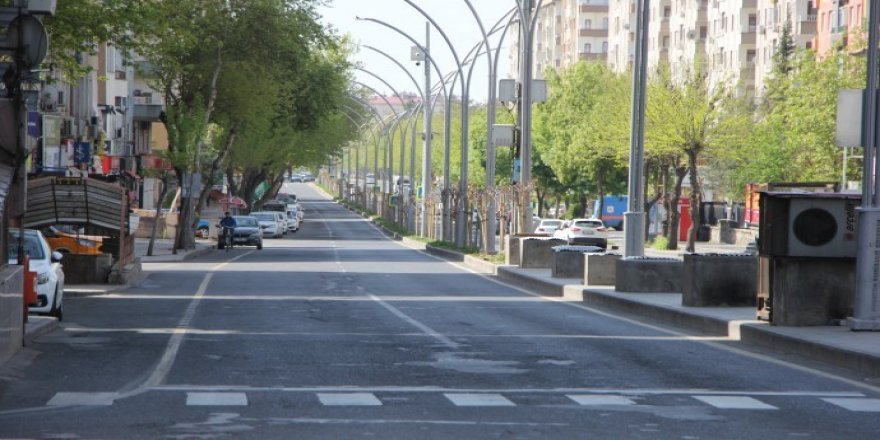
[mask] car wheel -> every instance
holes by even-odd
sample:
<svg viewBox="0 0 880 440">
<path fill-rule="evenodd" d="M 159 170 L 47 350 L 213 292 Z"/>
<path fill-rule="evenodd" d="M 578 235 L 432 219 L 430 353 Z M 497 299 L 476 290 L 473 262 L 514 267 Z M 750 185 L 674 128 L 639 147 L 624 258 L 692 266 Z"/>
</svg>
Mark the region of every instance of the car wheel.
<svg viewBox="0 0 880 440">
<path fill-rule="evenodd" d="M 49 312 L 49 316 L 55 317 L 59 321 L 63 321 L 63 304 L 58 304 L 59 293 L 56 288 L 54 300 L 55 302 Z"/>
<path fill-rule="evenodd" d="M 261 242 L 260 244 L 257 244 L 256 249 L 258 250 L 262 250 L 263 246 Z"/>
</svg>

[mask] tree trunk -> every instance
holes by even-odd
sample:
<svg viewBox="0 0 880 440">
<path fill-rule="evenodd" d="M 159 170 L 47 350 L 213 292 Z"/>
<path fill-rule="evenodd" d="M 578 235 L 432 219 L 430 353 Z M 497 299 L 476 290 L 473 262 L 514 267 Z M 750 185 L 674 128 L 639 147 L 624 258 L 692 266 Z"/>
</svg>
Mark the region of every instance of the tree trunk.
<svg viewBox="0 0 880 440">
<path fill-rule="evenodd" d="M 670 201 L 669 214 L 669 218 L 667 234 L 667 250 L 674 250 L 678 249 L 678 232 L 680 217 L 678 210 L 678 203 L 681 196 L 683 181 L 688 172 L 688 166 L 680 166 L 675 168 L 676 180 L 672 197 Z"/>
<path fill-rule="evenodd" d="M 690 197 L 690 213 L 692 221 L 688 234 L 688 238 L 686 250 L 689 253 L 694 253 L 697 236 L 698 231 L 701 225 L 700 207 L 701 201 L 701 188 L 698 180 L 697 157 L 699 150 L 696 146 L 688 152 L 688 159 L 690 171 L 692 191 Z"/>
<path fill-rule="evenodd" d="M 161 186 L 160 187 L 159 203 L 157 204 L 155 217 L 151 232 L 150 239 L 146 255 L 149 256 L 153 256 L 154 246 L 159 222 L 162 210 L 162 204 L 168 191 L 168 187 L 167 176 L 164 175 L 159 181 Z"/>
<path fill-rule="evenodd" d="M 587 202 L 587 197 L 585 193 L 578 193 L 578 205 L 580 206 L 580 210 L 577 214 L 577 217 L 581 218 L 585 217 L 586 206 Z"/>
<path fill-rule="evenodd" d="M 538 211 L 537 216 L 544 219 L 544 200 L 546 195 L 546 191 L 542 191 L 542 190 L 536 187 L 536 195 L 538 206 Z"/>
<path fill-rule="evenodd" d="M 217 155 L 211 163 L 210 167 L 206 175 L 212 178 L 220 168 L 227 156 L 231 148 L 235 141 L 237 133 L 237 130 L 234 125 L 230 130 L 225 142 L 217 153 Z M 200 193 L 196 210 L 196 218 L 200 217 L 201 213 L 205 206 L 208 197 L 213 185 L 205 184 Z"/>
</svg>

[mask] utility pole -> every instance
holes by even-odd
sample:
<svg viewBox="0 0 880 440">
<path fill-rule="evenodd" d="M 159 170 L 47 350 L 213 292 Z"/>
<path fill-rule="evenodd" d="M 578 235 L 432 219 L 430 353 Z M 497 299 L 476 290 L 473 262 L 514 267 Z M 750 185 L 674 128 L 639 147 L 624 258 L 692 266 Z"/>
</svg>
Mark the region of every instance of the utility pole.
<svg viewBox="0 0 880 440">
<path fill-rule="evenodd" d="M 431 192 L 432 178 L 432 159 L 431 155 L 432 151 L 431 147 L 432 141 L 432 108 L 430 104 L 431 76 L 429 55 L 430 51 L 430 23 L 426 22 L 425 27 L 426 28 L 424 49 L 426 53 L 422 54 L 422 59 L 421 61 L 424 65 L 424 74 L 425 82 L 423 90 L 424 116 L 424 141 L 422 159 L 422 196 L 420 206 L 420 235 L 427 238 L 429 229 L 429 222 L 433 223 L 433 219 L 429 219 L 426 207 L 426 200 Z M 443 210 L 447 210 L 446 205 Z"/>
<path fill-rule="evenodd" d="M 626 257 L 636 257 L 644 255 L 644 239 L 645 229 L 644 196 L 642 184 L 644 177 L 644 130 L 647 72 L 648 31 L 650 10 L 648 0 L 637 0 L 636 42 L 635 53 L 635 69 L 633 77 L 631 136 L 628 189 L 628 210 L 624 214 L 624 223 L 625 239 L 624 252 Z"/>
<path fill-rule="evenodd" d="M 521 204 L 519 233 L 530 233 L 531 220 L 530 197 L 531 192 L 529 189 L 531 181 L 531 103 L 532 61 L 531 10 L 531 0 L 520 0 L 521 14 L 521 24 L 520 89 L 519 109 L 520 125 L 519 135 L 520 171 L 519 183 L 521 190 Z"/>
<path fill-rule="evenodd" d="M 867 81 L 863 105 L 863 129 L 862 138 L 864 147 L 863 184 L 862 206 L 858 211 L 858 247 L 856 265 L 856 284 L 854 302 L 854 316 L 847 320 L 852 331 L 880 331 L 880 253 L 880 233 L 877 228 L 880 224 L 880 181 L 876 174 L 880 159 L 878 152 L 878 79 L 880 64 L 878 57 L 878 43 L 880 20 L 880 3 L 873 1 L 869 3 L 868 20 Z"/>
</svg>

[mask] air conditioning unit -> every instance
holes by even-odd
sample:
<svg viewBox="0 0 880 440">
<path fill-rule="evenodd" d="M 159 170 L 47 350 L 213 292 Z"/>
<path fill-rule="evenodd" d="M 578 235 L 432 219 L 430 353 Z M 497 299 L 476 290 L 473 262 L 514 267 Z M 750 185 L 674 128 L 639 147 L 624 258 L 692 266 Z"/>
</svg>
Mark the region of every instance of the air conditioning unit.
<svg viewBox="0 0 880 440">
<path fill-rule="evenodd" d="M 850 258 L 855 258 L 857 251 L 857 209 L 861 203 L 861 194 L 773 193 L 762 193 L 760 201 L 761 209 L 759 250 L 761 255 L 775 257 Z"/>
<path fill-rule="evenodd" d="M 687 38 L 690 39 L 694 39 L 695 37 L 695 31 L 693 30 L 688 30 L 687 33 Z"/>
</svg>

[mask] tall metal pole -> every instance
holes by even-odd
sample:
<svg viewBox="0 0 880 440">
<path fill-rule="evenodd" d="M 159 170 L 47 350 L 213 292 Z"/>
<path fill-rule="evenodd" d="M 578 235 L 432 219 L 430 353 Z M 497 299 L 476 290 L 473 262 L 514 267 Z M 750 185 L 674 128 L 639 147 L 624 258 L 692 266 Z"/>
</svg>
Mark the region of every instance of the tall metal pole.
<svg viewBox="0 0 880 440">
<path fill-rule="evenodd" d="M 636 69 L 633 74 L 631 137 L 628 190 L 628 211 L 624 213 L 625 246 L 624 251 L 626 257 L 644 256 L 645 213 L 643 211 L 644 197 L 642 184 L 644 168 L 644 148 L 645 112 L 649 14 L 649 0 L 637 0 L 636 42 L 635 55 L 635 61 Z"/>
<path fill-rule="evenodd" d="M 872 1 L 869 5 L 868 25 L 869 29 L 867 57 L 867 77 L 865 95 L 863 101 L 863 136 L 864 153 L 862 206 L 858 211 L 858 242 L 855 295 L 854 300 L 854 315 L 847 321 L 853 331 L 880 331 L 880 233 L 877 228 L 880 223 L 880 181 L 877 177 L 877 171 L 880 167 L 880 156 L 878 149 L 878 79 L 880 64 L 878 57 L 878 38 L 880 34 L 880 2 Z"/>
<path fill-rule="evenodd" d="M 521 10 L 520 14 L 521 18 L 520 26 L 521 30 L 520 79 L 520 97 L 519 101 L 520 107 L 520 130 L 519 134 L 520 150 L 520 176 L 519 183 L 521 188 L 523 205 L 520 212 L 519 233 L 525 233 L 529 232 L 531 221 L 531 211 L 528 206 L 530 200 L 528 188 L 531 178 L 531 85 L 532 79 L 531 64 L 531 34 L 529 25 L 531 20 L 531 0 L 519 0 Z"/>
<path fill-rule="evenodd" d="M 419 209 L 420 227 L 420 235 L 424 237 L 428 236 L 429 231 L 428 226 L 429 222 L 428 215 L 425 203 L 431 192 L 432 175 L 432 159 L 431 155 L 432 133 L 432 109 L 430 105 L 431 75 L 430 63 L 428 56 L 430 53 L 430 22 L 425 22 L 425 44 L 424 79 L 425 77 L 423 101 L 425 105 L 423 126 L 424 130 L 423 136 L 424 140 L 422 156 L 422 196 Z"/>
</svg>

